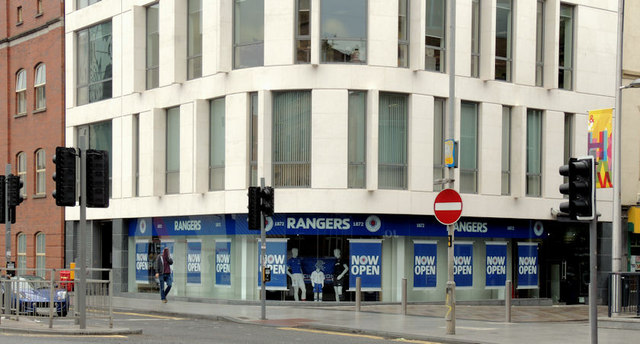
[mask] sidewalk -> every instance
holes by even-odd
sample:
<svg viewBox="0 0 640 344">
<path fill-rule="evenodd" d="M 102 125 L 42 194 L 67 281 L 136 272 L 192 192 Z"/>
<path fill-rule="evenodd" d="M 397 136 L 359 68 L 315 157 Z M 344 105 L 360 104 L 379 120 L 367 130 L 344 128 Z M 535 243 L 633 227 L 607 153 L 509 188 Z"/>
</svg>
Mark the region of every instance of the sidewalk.
<svg viewBox="0 0 640 344">
<path fill-rule="evenodd" d="M 260 320 L 262 307 L 257 303 L 217 301 L 178 301 L 170 299 L 166 305 L 156 298 L 135 297 L 114 297 L 114 307 L 131 311 L 206 318 L 284 327 L 301 327 L 377 335 L 387 337 L 423 340 L 450 343 L 517 343 L 521 344 L 548 343 L 589 343 L 588 306 L 513 306 L 512 311 L 512 323 L 504 323 L 504 306 L 456 306 L 456 335 L 447 335 L 444 317 L 444 305 L 409 305 L 408 315 L 402 315 L 400 305 L 386 305 L 370 304 L 363 306 L 361 312 L 354 312 L 354 304 L 325 302 L 321 304 L 312 302 L 268 302 L 266 310 L 266 320 Z M 600 343 L 627 344 L 632 336 L 640 335 L 640 330 L 628 330 L 604 328 L 599 326 L 598 335 Z M 606 307 L 599 307 L 600 316 L 606 316 Z"/>
</svg>

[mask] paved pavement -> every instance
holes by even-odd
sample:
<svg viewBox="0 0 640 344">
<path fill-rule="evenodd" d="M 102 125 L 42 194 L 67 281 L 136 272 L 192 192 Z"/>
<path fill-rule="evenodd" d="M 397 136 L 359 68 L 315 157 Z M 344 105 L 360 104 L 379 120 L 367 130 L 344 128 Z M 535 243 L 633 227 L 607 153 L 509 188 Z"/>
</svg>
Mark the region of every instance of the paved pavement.
<svg viewBox="0 0 640 344">
<path fill-rule="evenodd" d="M 393 338 L 401 338 L 450 343 L 584 343 L 589 342 L 588 306 L 512 306 L 512 323 L 504 322 L 504 306 L 457 305 L 456 310 L 456 335 L 447 335 L 444 317 L 446 310 L 443 305 L 422 304 L 409 304 L 407 316 L 402 314 L 401 306 L 397 304 L 363 304 L 360 312 L 355 312 L 353 303 L 276 302 L 267 303 L 266 320 L 261 320 L 261 308 L 259 303 L 210 300 L 178 300 L 170 298 L 167 304 L 162 303 L 156 295 L 138 294 L 122 297 L 114 297 L 114 309 L 139 313 L 171 315 L 185 317 L 196 317 L 282 327 L 301 327 L 377 335 Z M 85 333 L 80 333 L 77 326 L 55 324 L 49 330 L 47 320 L 35 323 L 23 317 L 19 322 L 2 318 L 0 331 L 37 331 L 80 334 L 96 333 L 114 334 L 136 333 L 136 329 L 108 328 L 105 323 L 92 322 Z M 606 320 L 606 307 L 599 307 L 599 343 L 630 343 L 634 337 L 640 335 L 640 319 L 622 319 L 612 322 Z M 615 329 L 619 324 L 635 326 L 636 329 Z"/>
</svg>

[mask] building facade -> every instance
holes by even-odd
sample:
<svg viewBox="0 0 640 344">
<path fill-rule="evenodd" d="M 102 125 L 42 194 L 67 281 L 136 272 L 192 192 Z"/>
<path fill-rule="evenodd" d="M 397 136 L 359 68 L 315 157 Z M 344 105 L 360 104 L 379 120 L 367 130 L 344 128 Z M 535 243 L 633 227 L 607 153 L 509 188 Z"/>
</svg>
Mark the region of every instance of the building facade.
<svg viewBox="0 0 640 344">
<path fill-rule="evenodd" d="M 368 300 L 400 301 L 402 278 L 408 279 L 410 301 L 444 300 L 447 275 L 447 229 L 434 218 L 434 200 L 447 174 L 445 138 L 457 141 L 453 186 L 463 195 L 463 217 L 455 226 L 457 299 L 496 299 L 504 297 L 504 280 L 513 280 L 517 297 L 548 297 L 557 302 L 580 302 L 585 297 L 588 278 L 587 225 L 558 221 L 555 210 L 562 201 L 558 168 L 571 157 L 587 154 L 587 110 L 613 107 L 615 96 L 615 51 L 602 42 L 616 41 L 617 2 L 506 0 L 457 1 L 455 9 L 445 0 L 344 0 L 98 1 L 81 0 L 66 2 L 66 145 L 75 147 L 81 135 L 88 135 L 90 147 L 111 152 L 111 203 L 108 209 L 88 209 L 90 266 L 113 268 L 118 292 L 155 292 L 152 261 L 162 247 L 169 247 L 174 257 L 174 296 L 258 300 L 258 231 L 247 228 L 247 188 L 265 183 L 275 188 L 275 216 L 267 220 L 267 264 L 272 268 L 272 280 L 267 283 L 269 299 L 313 299 L 310 276 L 317 267 L 325 272 L 323 300 L 352 299 L 355 281 L 360 276 Z M 79 208 L 66 208 L 67 261 L 76 260 Z M 603 222 L 611 222 L 611 192 L 597 192 Z M 450 52 L 455 51 L 455 97 L 449 95 Z M 451 49 L 449 20 L 455 10 L 455 49 Z"/>
<path fill-rule="evenodd" d="M 50 177 L 54 168 L 52 160 L 56 146 L 64 145 L 64 6 L 61 2 L 47 1 L 15 1 L 5 0 L 0 2 L 0 53 L 0 160 L 3 164 L 0 174 L 5 175 L 10 164 L 10 174 L 19 176 L 23 184 L 20 192 L 24 200 L 16 209 L 16 220 L 10 229 L 9 257 L 21 273 L 28 272 L 44 276 L 45 269 L 62 268 L 64 263 L 64 211 L 55 205 L 55 201 L 51 195 L 55 185 Z M 0 240 L 1 262 L 3 269 L 7 262 L 6 230 L 3 230 Z"/>
</svg>

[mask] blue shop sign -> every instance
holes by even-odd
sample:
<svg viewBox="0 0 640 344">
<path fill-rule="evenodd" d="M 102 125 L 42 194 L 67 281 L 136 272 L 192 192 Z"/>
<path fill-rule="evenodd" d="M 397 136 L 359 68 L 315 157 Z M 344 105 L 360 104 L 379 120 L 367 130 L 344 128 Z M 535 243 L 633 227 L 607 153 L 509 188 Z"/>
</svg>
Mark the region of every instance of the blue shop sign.
<svg viewBox="0 0 640 344">
<path fill-rule="evenodd" d="M 447 237 L 447 229 L 432 216 L 404 215 L 335 214 L 277 214 L 272 218 L 268 218 L 265 229 L 268 235 L 311 235 L 365 237 L 369 236 L 378 237 L 408 236 L 425 237 Z M 135 219 L 129 222 L 129 236 L 173 236 L 218 235 L 224 236 L 237 235 L 258 235 L 259 231 L 247 229 L 247 214 L 230 214 L 226 215 L 215 215 L 147 218 Z M 546 238 L 547 234 L 541 221 L 534 220 L 500 219 L 463 218 L 454 225 L 457 237 L 510 238 L 528 239 L 533 238 Z"/>
</svg>

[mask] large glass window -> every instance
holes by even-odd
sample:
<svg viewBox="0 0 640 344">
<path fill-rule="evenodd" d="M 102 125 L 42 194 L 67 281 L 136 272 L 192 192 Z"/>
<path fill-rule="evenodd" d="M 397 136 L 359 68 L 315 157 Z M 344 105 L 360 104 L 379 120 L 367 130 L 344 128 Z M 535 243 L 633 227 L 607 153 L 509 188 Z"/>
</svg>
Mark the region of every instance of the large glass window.
<svg viewBox="0 0 640 344">
<path fill-rule="evenodd" d="M 543 86 L 544 55 L 544 35 L 545 15 L 544 7 L 545 9 L 545 4 L 544 0 L 537 0 L 536 25 L 536 71 L 535 78 L 536 86 Z"/>
<path fill-rule="evenodd" d="M 446 5 L 445 0 L 426 0 L 426 16 L 425 57 L 425 69 L 431 71 L 445 72 L 445 50 L 446 42 L 445 38 L 446 28 Z"/>
<path fill-rule="evenodd" d="M 180 172 L 180 107 L 173 107 L 166 110 L 166 191 L 167 194 L 175 194 L 180 192 L 180 180 L 179 176 Z"/>
<path fill-rule="evenodd" d="M 107 151 L 109 159 L 109 191 L 111 197 L 112 187 L 112 171 L 113 167 L 112 144 L 112 124 L 110 120 L 106 121 L 89 124 L 88 128 L 89 130 L 89 148 L 91 149 L 102 150 Z"/>
<path fill-rule="evenodd" d="M 352 0 L 348 1 L 340 0 L 321 0 L 321 62 L 335 62 L 366 63 L 367 51 L 367 0 Z"/>
<path fill-rule="evenodd" d="M 146 88 L 149 89 L 155 88 L 159 86 L 159 4 L 155 2 L 155 4 L 148 6 L 146 10 Z"/>
<path fill-rule="evenodd" d="M 460 192 L 467 193 L 478 193 L 477 185 L 478 173 L 478 104 L 471 102 L 461 102 L 460 137 Z"/>
<path fill-rule="evenodd" d="M 35 74 L 35 80 L 34 84 L 35 92 L 35 110 L 42 110 L 46 108 L 46 95 L 45 91 L 46 81 L 46 68 L 45 64 L 41 63 L 36 67 Z"/>
<path fill-rule="evenodd" d="M 27 191 L 27 178 L 26 180 L 27 172 L 27 156 L 25 152 L 20 152 L 17 156 L 16 167 L 17 165 L 17 174 L 22 182 L 22 187 L 20 190 L 20 195 L 26 199 L 27 194 L 26 189 Z"/>
<path fill-rule="evenodd" d="M 495 79 L 498 80 L 511 81 L 512 45 L 512 0 L 497 0 L 496 19 L 495 65 Z"/>
<path fill-rule="evenodd" d="M 293 91 L 291 92 L 280 92 L 274 93 L 273 106 L 273 139 L 272 156 L 274 187 L 310 187 L 311 151 L 311 91 Z"/>
<path fill-rule="evenodd" d="M 234 69 L 251 67 L 260 66 L 264 65 L 264 0 L 234 0 Z"/>
<path fill-rule="evenodd" d="M 558 88 L 570 90 L 572 89 L 573 65 L 573 16 L 574 12 L 572 6 L 562 4 L 560 8 L 560 26 L 559 49 L 559 61 Z"/>
<path fill-rule="evenodd" d="M 378 187 L 381 189 L 407 189 L 407 145 L 408 111 L 407 109 L 408 99 L 407 95 L 387 93 L 380 93 L 379 102 L 379 131 L 378 136 L 379 140 L 378 149 Z"/>
<path fill-rule="evenodd" d="M 45 278 L 46 268 L 46 235 L 41 232 L 36 235 L 36 275 L 40 276 Z"/>
<path fill-rule="evenodd" d="M 441 180 L 445 178 L 444 153 L 445 125 L 445 99 L 439 98 L 434 98 L 434 129 L 433 172 L 433 177 L 434 183 L 433 185 L 434 191 L 440 191 L 444 188 L 444 184 L 436 183 L 436 181 Z"/>
<path fill-rule="evenodd" d="M 501 195 L 509 195 L 511 192 L 510 188 L 511 180 L 511 141 L 511 107 L 503 106 L 502 109 L 502 141 L 501 164 Z"/>
<path fill-rule="evenodd" d="M 80 9 L 90 5 L 98 2 L 102 0 L 77 0 L 77 8 Z"/>
<path fill-rule="evenodd" d="M 16 75 L 16 102 L 17 106 L 16 113 L 18 115 L 26 114 L 26 70 L 20 70 Z"/>
<path fill-rule="evenodd" d="M 26 274 L 27 264 L 27 255 L 26 257 L 27 249 L 26 234 L 21 233 L 17 235 L 17 271 L 19 275 Z"/>
<path fill-rule="evenodd" d="M 542 178 L 541 170 L 542 152 L 542 110 L 528 109 L 527 114 L 526 161 L 526 195 L 533 197 L 540 197 L 542 188 L 541 184 Z"/>
<path fill-rule="evenodd" d="M 188 8 L 187 57 L 187 78 L 190 79 L 198 78 L 202 76 L 202 0 L 188 0 Z"/>
<path fill-rule="evenodd" d="M 310 0 L 297 0 L 296 33 L 296 63 L 309 63 L 311 58 L 311 52 L 310 23 L 311 17 Z"/>
<path fill-rule="evenodd" d="M 399 9 L 398 16 L 398 67 L 409 67 L 409 13 L 408 4 L 409 0 L 398 0 L 398 5 Z"/>
<path fill-rule="evenodd" d="M 472 0 L 472 16 L 471 27 L 472 31 L 471 36 L 471 76 L 476 78 L 479 77 L 480 53 L 480 0 Z"/>
<path fill-rule="evenodd" d="M 365 188 L 366 184 L 366 92 L 362 91 L 349 91 L 348 116 L 348 159 L 349 163 L 348 170 L 348 188 Z"/>
<path fill-rule="evenodd" d="M 35 177 L 36 185 L 36 189 L 35 191 L 36 195 L 40 195 L 44 196 L 46 191 L 46 158 L 44 149 L 40 149 L 36 151 L 35 158 L 36 166 L 35 164 L 36 178 Z"/>
<path fill-rule="evenodd" d="M 81 105 L 102 100 L 107 99 L 112 97 L 112 23 L 108 21 L 77 32 L 77 105 Z"/>
<path fill-rule="evenodd" d="M 250 93 L 249 99 L 250 113 L 249 111 L 250 121 L 250 150 L 249 167 L 250 173 L 249 180 L 250 186 L 258 186 L 257 168 L 258 150 L 258 94 L 255 92 Z"/>
<path fill-rule="evenodd" d="M 224 190 L 225 176 L 225 98 L 210 100 L 209 133 L 209 190 Z"/>
</svg>

